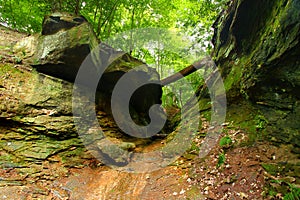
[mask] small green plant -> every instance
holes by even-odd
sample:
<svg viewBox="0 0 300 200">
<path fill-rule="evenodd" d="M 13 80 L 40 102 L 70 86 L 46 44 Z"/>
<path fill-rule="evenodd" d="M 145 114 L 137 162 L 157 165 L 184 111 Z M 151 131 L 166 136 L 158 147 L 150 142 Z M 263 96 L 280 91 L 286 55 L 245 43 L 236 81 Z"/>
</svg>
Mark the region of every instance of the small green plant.
<svg viewBox="0 0 300 200">
<path fill-rule="evenodd" d="M 256 128 L 260 130 L 265 128 L 265 127 L 267 123 L 267 121 L 264 116 L 260 115 L 256 115 L 254 120 L 256 125 Z"/>
<path fill-rule="evenodd" d="M 225 136 L 221 138 L 219 143 L 220 147 L 224 147 L 229 148 L 232 144 L 233 143 L 232 139 L 228 136 Z"/>
<path fill-rule="evenodd" d="M 22 63 L 22 59 L 16 56 L 13 58 L 15 63 L 18 64 Z"/>
<path fill-rule="evenodd" d="M 283 198 L 285 200 L 300 200 L 300 188 L 296 187 L 295 185 L 291 184 L 288 183 L 290 192 L 286 194 L 285 195 Z"/>
<path fill-rule="evenodd" d="M 193 152 L 199 152 L 200 148 L 199 148 L 198 144 L 194 143 L 193 142 L 190 148 L 190 151 Z"/>
<path fill-rule="evenodd" d="M 232 144 L 233 142 L 231 138 L 227 135 L 223 137 L 222 137 L 219 142 L 220 147 L 222 147 L 223 148 L 221 153 L 219 155 L 218 159 L 217 168 L 218 168 L 224 164 L 226 160 L 225 151 L 226 153 L 226 148 L 229 148 Z"/>
<path fill-rule="evenodd" d="M 279 194 L 284 195 L 282 199 L 285 200 L 300 200 L 300 188 L 295 185 L 290 183 L 283 180 L 279 180 L 275 179 L 277 180 L 271 180 L 270 182 L 270 186 L 268 189 L 267 195 L 270 197 L 275 198 L 276 195 Z"/>
<path fill-rule="evenodd" d="M 218 168 L 224 164 L 226 160 L 226 158 L 224 152 L 222 152 L 221 154 L 220 152 L 218 159 L 217 168 Z"/>
</svg>

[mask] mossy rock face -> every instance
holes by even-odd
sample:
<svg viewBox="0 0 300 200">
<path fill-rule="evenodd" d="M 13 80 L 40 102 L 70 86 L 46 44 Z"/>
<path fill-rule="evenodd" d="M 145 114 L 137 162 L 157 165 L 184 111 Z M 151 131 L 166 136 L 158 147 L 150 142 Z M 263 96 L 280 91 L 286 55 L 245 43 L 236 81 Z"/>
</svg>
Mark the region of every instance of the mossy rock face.
<svg viewBox="0 0 300 200">
<path fill-rule="evenodd" d="M 77 134 L 72 114 L 72 97 L 73 85 L 65 81 L 40 74 L 34 71 L 31 72 L 18 70 L 11 65 L 5 64 L 0 64 L 0 83 L 1 87 L 0 94 L 1 107 L 0 126 L 0 132 L 1 138 L 0 147 L 3 151 L 0 156 L 0 162 L 4 165 L 10 164 L 13 165 L 21 165 L 26 162 L 37 162 L 49 159 L 62 153 L 67 152 L 71 149 L 79 147 L 83 145 Z M 78 151 L 74 153 L 74 157 L 80 159 L 83 153 Z"/>
<path fill-rule="evenodd" d="M 300 64 L 299 60 L 300 54 L 300 2 L 296 0 L 261 1 L 243 0 L 239 1 L 235 0 L 214 24 L 215 30 L 213 42 L 215 46 L 213 55 L 218 66 L 222 74 L 229 104 L 234 105 L 239 105 L 243 101 L 248 101 L 247 105 L 251 104 L 253 110 L 264 118 L 266 123 L 263 128 L 266 130 L 266 138 L 277 143 L 293 143 L 299 149 L 300 132 L 300 96 L 298 91 L 300 91 Z M 242 116 L 247 114 L 241 111 L 239 115 L 251 121 L 251 116 Z M 243 106 L 239 109 L 243 110 Z M 253 115 L 252 120 L 255 120 Z"/>
<path fill-rule="evenodd" d="M 95 36 L 92 29 L 88 23 L 83 23 L 79 25 L 66 30 L 64 29 L 54 34 L 46 35 L 36 35 L 36 45 L 35 50 L 36 50 L 32 59 L 31 64 L 38 71 L 67 81 L 74 82 L 78 71 L 81 65 L 84 60 L 88 55 L 92 49 L 98 45 L 98 41 Z"/>
<path fill-rule="evenodd" d="M 100 97 L 99 102 L 107 107 L 110 107 L 111 97 L 112 92 L 116 84 L 122 76 L 130 71 L 132 72 L 128 84 L 137 89 L 137 90 L 132 96 L 130 103 L 133 108 L 139 113 L 147 113 L 152 105 L 157 104 L 161 104 L 162 88 L 160 84 L 160 76 L 154 68 L 151 68 L 141 61 L 134 58 L 125 52 L 118 51 L 107 45 L 99 42 L 89 23 L 82 17 L 64 13 L 54 13 L 45 17 L 43 28 L 43 34 L 29 37 L 22 40 L 15 45 L 15 52 L 22 54 L 24 51 L 28 58 L 28 62 L 39 72 L 71 82 L 75 82 L 91 88 L 96 87 Z M 77 77 L 78 71 L 83 68 L 86 70 L 81 70 L 81 75 Z M 139 84 L 147 84 L 143 86 L 139 88 Z M 98 80 L 97 82 L 92 80 Z"/>
<path fill-rule="evenodd" d="M 102 43 L 103 48 L 97 50 L 98 41 L 88 23 L 84 22 L 68 29 L 62 29 L 51 35 L 36 35 L 16 40 L 20 41 L 14 47 L 14 53 L 20 55 L 21 62 L 16 65 L 12 62 L 0 64 L 0 138 L 1 136 L 0 147 L 3 151 L 0 155 L 0 163 L 4 166 L 28 166 L 28 163 L 55 162 L 64 162 L 71 166 L 80 165 L 84 160 L 91 158 L 78 135 L 78 131 L 74 121 L 73 102 L 88 103 L 78 109 L 89 110 L 95 110 L 95 100 L 88 84 L 74 85 L 73 82 L 84 58 L 93 50 L 91 70 L 85 80 L 97 79 L 98 71 L 104 62 L 109 62 L 112 57 L 120 55 L 108 68 L 104 74 L 106 80 L 101 80 L 97 90 L 96 101 L 110 103 L 112 88 L 108 87 L 102 87 L 103 83 L 114 86 L 120 77 L 115 75 L 122 75 L 131 70 L 137 68 L 132 79 L 132 85 L 137 84 L 144 80 L 140 78 L 145 76 L 147 80 L 159 82 L 159 76 L 157 72 L 142 62 L 132 57 L 128 54 L 119 52 Z M 148 110 L 153 104 L 160 103 L 161 93 L 161 86 L 154 84 L 138 90 L 132 97 L 130 107 L 136 118 L 147 123 L 147 116 Z M 124 143 L 122 147 L 131 150 L 135 148 L 134 144 Z M 107 116 L 102 122 L 109 130 L 112 122 L 107 122 Z M 126 136 L 115 127 L 114 132 L 120 137 Z M 89 130 L 91 124 L 84 124 L 85 128 Z M 83 122 L 90 116 L 81 116 Z M 97 117 L 102 120 L 100 113 Z M 5 45 L 12 47 L 11 43 Z M 96 138 L 100 141 L 103 138 Z M 123 162 L 122 159 L 116 162 Z M 108 115 L 101 112 L 104 116 Z"/>
</svg>

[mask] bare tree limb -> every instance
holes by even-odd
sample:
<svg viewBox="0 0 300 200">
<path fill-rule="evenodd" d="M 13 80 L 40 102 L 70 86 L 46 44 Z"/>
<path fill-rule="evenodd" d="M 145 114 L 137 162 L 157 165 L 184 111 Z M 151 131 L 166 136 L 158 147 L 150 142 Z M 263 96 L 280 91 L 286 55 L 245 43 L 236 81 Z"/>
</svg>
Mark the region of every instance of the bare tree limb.
<svg viewBox="0 0 300 200">
<path fill-rule="evenodd" d="M 169 84 L 177 81 L 182 78 L 191 74 L 201 68 L 210 64 L 211 62 L 211 58 L 207 57 L 206 57 L 201 60 L 191 65 L 168 77 L 162 80 L 161 81 L 162 86 L 165 86 Z"/>
</svg>

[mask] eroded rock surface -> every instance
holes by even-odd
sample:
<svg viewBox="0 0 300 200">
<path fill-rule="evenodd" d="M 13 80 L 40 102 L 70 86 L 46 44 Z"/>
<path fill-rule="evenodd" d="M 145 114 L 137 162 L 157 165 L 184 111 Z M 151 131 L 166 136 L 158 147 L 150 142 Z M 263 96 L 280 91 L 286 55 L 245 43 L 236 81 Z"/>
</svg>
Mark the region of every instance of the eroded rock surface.
<svg viewBox="0 0 300 200">
<path fill-rule="evenodd" d="M 243 123 L 248 119 L 254 118 L 258 130 L 266 129 L 265 137 L 277 143 L 291 143 L 296 147 L 295 151 L 299 153 L 300 135 L 300 98 L 299 94 L 300 88 L 300 44 L 299 40 L 300 34 L 300 4 L 298 0 L 262 1 L 243 0 L 241 1 L 233 1 L 229 9 L 222 14 L 214 26 L 215 28 L 214 42 L 215 48 L 213 55 L 217 64 L 220 68 L 223 77 L 228 99 L 233 109 L 230 111 L 228 116 L 235 116 L 239 114 L 240 121 Z M 234 120 L 239 121 L 236 116 Z M 244 100 L 249 103 L 243 103 Z"/>
<path fill-rule="evenodd" d="M 96 110 L 94 100 L 89 98 L 89 88 L 82 86 L 78 86 L 83 93 L 80 95 L 73 96 L 74 88 L 74 84 L 64 80 L 39 73 L 32 68 L 27 64 L 18 64 L 11 53 L 12 48 L 17 40 L 26 36 L 15 32 L 15 38 L 10 42 L 2 42 L 10 31 L 1 28 L 1 44 L 6 45 L 4 50 L 1 51 L 2 55 L 0 66 L 0 99 L 1 103 L 0 108 L 0 146 L 1 150 L 0 157 L 0 164 L 3 169 L 3 173 L 7 174 L 11 169 L 19 177 L 21 173 L 25 173 L 27 178 L 5 179 L 0 184 L 7 185 L 23 185 L 27 183 L 31 180 L 37 180 L 44 176 L 46 181 L 52 181 L 50 166 L 57 165 L 62 170 L 57 176 L 63 176 L 67 175 L 68 171 L 65 167 L 78 168 L 89 165 L 94 159 L 85 147 L 79 135 L 74 121 L 73 110 L 73 101 L 78 102 L 89 102 L 90 108 L 86 107 L 82 107 L 82 109 L 90 110 L 91 109 L 97 112 L 97 118 L 103 132 L 117 144 L 121 149 L 133 151 L 136 148 L 142 148 L 151 141 L 151 139 L 139 140 L 135 140 L 124 135 L 118 128 L 111 117 L 106 113 Z M 101 142 L 101 137 L 97 139 L 92 138 L 94 143 Z M 116 157 L 114 162 L 118 162 L 122 158 Z M 82 116 L 81 120 L 84 121 L 87 116 Z M 100 149 L 95 149 L 99 155 Z M 90 128 L 88 123 L 86 128 Z M 96 161 L 96 165 L 100 161 Z"/>
<path fill-rule="evenodd" d="M 55 13 L 49 16 L 46 16 L 43 25 L 43 35 L 31 36 L 20 41 L 15 47 L 15 52 L 26 58 L 31 65 L 39 72 L 71 82 L 76 82 L 89 87 L 96 88 L 100 94 L 96 96 L 99 98 L 99 104 L 106 112 L 110 112 L 111 95 L 115 85 L 122 76 L 127 72 L 132 71 L 130 79 L 127 84 L 138 89 L 133 95 L 130 101 L 130 106 L 133 108 L 131 113 L 134 118 L 144 118 L 147 125 L 150 120 L 148 114 L 149 108 L 155 104 L 161 104 L 162 89 L 161 88 L 159 75 L 155 69 L 149 67 L 144 63 L 136 59 L 124 52 L 118 51 L 103 43 L 100 44 L 88 22 L 84 20 L 84 18 L 64 13 Z M 75 79 L 82 64 L 85 65 L 84 71 L 81 70 L 80 76 Z M 139 89 L 138 85 L 147 83 L 151 82 L 154 84 L 147 84 Z M 164 112 L 157 110 L 159 119 Z M 140 123 L 145 125 L 145 123 L 141 122 Z"/>
</svg>

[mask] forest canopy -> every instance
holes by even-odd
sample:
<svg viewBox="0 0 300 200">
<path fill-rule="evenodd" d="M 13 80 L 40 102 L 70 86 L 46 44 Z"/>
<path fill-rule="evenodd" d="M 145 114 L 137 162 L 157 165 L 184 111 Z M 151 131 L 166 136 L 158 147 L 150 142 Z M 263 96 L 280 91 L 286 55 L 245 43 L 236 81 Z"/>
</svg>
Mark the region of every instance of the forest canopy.
<svg viewBox="0 0 300 200">
<path fill-rule="evenodd" d="M 1 0 L 0 9 L 0 21 L 2 25 L 5 25 L 23 32 L 33 33 L 41 31 L 41 25 L 44 15 L 59 11 L 74 13 L 83 15 L 93 26 L 97 35 L 103 40 L 115 33 L 126 31 L 131 29 L 144 27 L 177 28 L 188 32 L 192 35 L 205 35 L 210 32 L 211 25 L 228 0 L 177 0 L 173 1 L 163 0 L 145 0 L 141 1 L 125 0 L 114 0 L 110 1 L 98 0 L 68 0 L 64 1 L 60 0 L 24 0 L 20 1 L 16 0 Z"/>
</svg>

